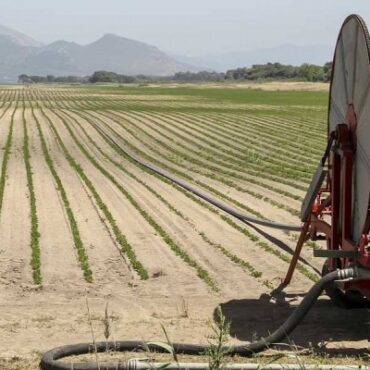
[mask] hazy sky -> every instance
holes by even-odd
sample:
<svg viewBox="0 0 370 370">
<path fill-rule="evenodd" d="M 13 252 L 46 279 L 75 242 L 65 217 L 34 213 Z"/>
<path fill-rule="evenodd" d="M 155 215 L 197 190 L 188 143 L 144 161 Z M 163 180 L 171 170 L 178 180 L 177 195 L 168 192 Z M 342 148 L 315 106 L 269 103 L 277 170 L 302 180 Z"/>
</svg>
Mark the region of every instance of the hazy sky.
<svg viewBox="0 0 370 370">
<path fill-rule="evenodd" d="M 317 44 L 334 45 L 339 28 L 346 15 L 354 12 L 360 14 L 370 23 L 370 0 L 364 0 L 198 0 L 43 0 L 2 0 L 3 5 L 0 14 L 0 23 L 24 33 L 38 40 L 46 43 L 61 39 L 85 44 L 93 41 L 105 33 L 113 33 L 153 44 L 165 51 L 191 56 L 200 55 L 215 52 L 226 52 L 276 46 L 283 44 L 295 44 L 300 45 Z"/>
</svg>

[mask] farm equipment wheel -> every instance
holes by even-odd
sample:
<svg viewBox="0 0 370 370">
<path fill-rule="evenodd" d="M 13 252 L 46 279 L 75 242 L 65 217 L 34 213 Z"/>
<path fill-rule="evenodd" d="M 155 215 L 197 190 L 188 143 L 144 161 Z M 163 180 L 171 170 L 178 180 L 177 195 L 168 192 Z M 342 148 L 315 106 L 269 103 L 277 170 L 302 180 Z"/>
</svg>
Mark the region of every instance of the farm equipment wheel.
<svg viewBox="0 0 370 370">
<path fill-rule="evenodd" d="M 349 130 L 352 143 L 355 147 L 355 155 L 353 161 L 352 179 L 351 210 L 351 228 L 350 232 L 351 238 L 355 243 L 359 243 L 365 224 L 368 212 L 370 189 L 370 98 L 370 39 L 368 30 L 362 18 L 356 15 L 352 15 L 346 18 L 340 31 L 335 50 L 330 87 L 328 118 L 328 135 L 336 131 L 338 125 L 346 124 Z M 344 221 L 341 216 L 337 221 L 340 230 L 343 225 Z M 329 156 L 329 168 L 333 167 L 333 156 Z M 332 181 L 329 170 L 329 184 Z"/>
<path fill-rule="evenodd" d="M 339 288 L 337 287 L 335 282 L 333 281 L 326 286 L 325 291 L 335 306 L 344 309 L 370 309 L 370 301 L 364 298 L 357 292 L 351 290 L 344 292 Z M 327 275 L 330 271 L 325 263 L 322 269 L 322 276 Z"/>
</svg>

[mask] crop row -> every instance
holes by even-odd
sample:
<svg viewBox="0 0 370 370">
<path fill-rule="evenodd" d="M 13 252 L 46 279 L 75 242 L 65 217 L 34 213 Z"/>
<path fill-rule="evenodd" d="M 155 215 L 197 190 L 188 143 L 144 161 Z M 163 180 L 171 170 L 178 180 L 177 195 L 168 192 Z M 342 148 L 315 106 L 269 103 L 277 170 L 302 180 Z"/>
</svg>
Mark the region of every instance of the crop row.
<svg viewBox="0 0 370 370">
<path fill-rule="evenodd" d="M 240 165 L 238 170 L 242 172 L 248 172 L 255 171 L 256 176 L 260 176 L 262 172 L 275 175 L 280 177 L 278 181 L 283 181 L 287 177 L 291 177 L 295 179 L 301 179 L 306 180 L 310 178 L 308 171 L 302 170 L 296 170 L 296 167 L 289 165 L 289 161 L 286 160 L 286 152 L 284 161 L 264 155 L 263 157 L 260 153 L 249 151 L 244 155 L 239 155 L 240 147 L 236 147 L 233 143 L 226 142 L 222 138 L 223 134 L 219 132 L 215 136 L 211 134 L 212 130 L 207 127 L 205 131 L 200 129 L 198 125 L 194 125 L 194 123 L 188 124 L 184 119 L 179 122 L 181 126 L 181 131 L 184 133 L 188 133 L 185 128 L 191 129 L 190 137 L 194 139 L 198 139 L 200 143 L 207 143 L 210 149 L 215 147 L 216 143 L 221 144 L 215 148 L 221 152 L 218 158 L 223 158 L 222 153 L 229 155 L 226 159 L 226 163 L 219 161 L 222 165 L 226 166 L 231 162 L 235 163 Z M 172 119 L 171 126 L 175 125 L 176 119 Z M 104 110 L 111 108 L 108 104 Z M 136 116 L 141 112 L 135 112 Z M 204 136 L 195 135 L 197 133 Z M 241 143 L 241 144 L 245 147 L 245 143 Z"/>
<path fill-rule="evenodd" d="M 209 115 L 205 116 L 188 113 L 171 113 L 167 116 L 171 118 L 185 119 L 201 127 L 212 129 L 218 135 L 220 132 L 226 139 L 231 141 L 238 140 L 234 143 L 239 143 L 242 152 L 244 151 L 248 152 L 252 148 L 256 148 L 255 150 L 262 153 L 269 154 L 273 153 L 274 157 L 282 160 L 287 161 L 287 156 L 290 152 L 295 154 L 294 158 L 289 158 L 289 164 L 302 163 L 302 160 L 306 160 L 307 148 L 303 145 L 302 138 L 298 140 L 291 134 L 287 134 L 283 132 L 275 133 L 265 127 L 266 125 L 266 117 L 260 117 L 248 116 L 241 119 L 231 118 L 230 115 Z M 315 159 L 308 158 L 307 166 L 316 164 Z M 161 112 L 156 115 L 162 116 Z"/>
<path fill-rule="evenodd" d="M 236 167 L 238 171 L 246 173 L 258 177 L 264 177 L 265 179 L 288 185 L 294 187 L 292 188 L 301 187 L 295 183 L 290 182 L 286 180 L 287 176 L 285 169 L 284 173 L 280 175 L 272 170 L 268 172 L 261 170 L 261 163 L 255 164 L 253 165 L 253 155 L 249 152 L 249 160 L 252 161 L 248 166 L 240 165 Z M 198 140 L 202 143 L 207 142 L 210 148 L 220 149 L 214 141 L 206 140 L 209 135 L 206 131 L 206 135 Z M 230 161 L 235 162 L 234 156 L 229 156 L 226 161 L 219 161 L 217 162 L 220 166 L 229 167 Z M 226 150 L 224 144 L 221 150 Z M 190 137 L 195 138 L 194 132 Z M 228 147 L 229 143 L 227 143 L 226 148 Z M 104 112 L 108 109 L 103 109 Z M 216 137 L 216 142 L 219 141 Z M 100 110 L 99 113 L 103 113 Z M 112 114 L 112 112 L 109 113 Z M 135 113 L 138 114 L 138 112 Z M 211 138 L 214 139 L 214 137 Z M 215 158 L 212 159 L 215 160 Z"/>
<path fill-rule="evenodd" d="M 79 112 L 78 113 L 80 115 L 83 113 Z M 217 243 L 213 243 L 213 247 L 215 244 Z M 252 272 L 253 274 L 256 272 Z M 75 114 L 77 114 L 77 113 L 76 111 Z M 84 117 L 85 119 L 87 118 L 85 117 Z M 236 258 L 233 259 L 236 260 Z M 257 274 L 258 276 L 258 271 Z M 234 257 L 236 257 L 235 255 Z"/>
<path fill-rule="evenodd" d="M 274 248 L 267 243 L 261 240 L 256 236 L 250 232 L 245 228 L 240 226 L 230 218 L 220 213 L 220 217 L 226 222 L 234 228 L 250 239 L 255 243 L 261 248 L 268 252 L 273 254 L 280 259 L 287 263 L 290 261 L 290 257 L 286 254 L 279 251 Z M 219 212 L 211 207 L 206 203 L 195 197 L 190 194 L 182 189 L 176 186 L 177 189 L 182 192 L 187 196 L 199 204 L 216 213 L 219 214 Z M 316 281 L 316 275 L 313 273 L 303 265 L 299 263 L 299 271 L 311 279 Z M 126 140 L 121 137 L 124 142 Z M 125 156 L 124 155 L 121 151 L 121 155 Z"/>
<path fill-rule="evenodd" d="M 19 103 L 16 103 L 16 107 L 15 107 L 11 116 L 10 124 L 6 142 L 4 147 L 3 148 L 4 152 L 3 157 L 1 168 L 0 181 L 0 216 L 3 204 L 5 188 L 7 171 L 8 164 L 11 150 L 13 133 L 14 122 L 14 118 L 17 108 L 17 104 Z"/>
<path fill-rule="evenodd" d="M 216 177 L 213 172 L 205 174 L 212 178 L 222 182 L 227 185 L 234 187 L 238 190 L 249 194 L 257 198 L 262 199 L 279 208 L 285 209 L 294 215 L 298 214 L 296 210 L 286 205 L 262 195 L 255 192 L 249 189 L 242 188 L 240 185 L 235 184 L 231 181 L 224 178 L 226 177 Z M 294 199 L 301 200 L 301 198 L 281 189 L 276 189 L 271 186 L 267 186 L 270 190 L 275 191 L 283 195 L 290 197 Z M 245 180 L 249 182 L 255 183 L 256 185 L 260 185 L 260 181 L 253 178 L 246 178 Z M 243 179 L 239 174 L 239 179 Z M 216 168 L 211 168 L 212 171 Z M 229 172 L 226 174 L 230 174 Z"/>
<path fill-rule="evenodd" d="M 39 121 L 34 112 L 33 108 L 31 108 L 32 114 L 33 119 L 36 124 L 38 131 L 41 143 L 42 150 L 45 160 L 50 171 L 56 184 L 56 188 L 60 194 L 71 230 L 73 240 L 77 253 L 80 266 L 83 272 L 84 277 L 87 282 L 92 282 L 93 279 L 92 272 L 89 265 L 88 257 L 86 253 L 85 247 L 81 238 L 79 229 L 72 209 L 66 192 L 61 179 L 57 172 L 52 158 L 49 152 L 42 128 Z"/>
<path fill-rule="evenodd" d="M 259 186 L 263 187 L 259 181 L 252 178 L 247 178 L 235 172 L 223 171 L 218 167 L 214 166 L 207 161 L 199 160 L 197 156 L 192 156 L 186 152 L 180 152 L 175 149 L 171 148 L 165 143 L 152 137 L 147 131 L 141 130 L 139 126 L 132 120 L 128 120 L 139 132 L 144 134 L 154 141 L 157 141 L 160 148 L 164 148 L 168 150 L 173 150 L 176 157 L 182 159 L 181 166 L 182 168 L 186 167 L 189 171 L 197 173 L 209 178 L 213 179 L 226 185 L 265 201 L 273 205 L 286 210 L 294 215 L 298 214 L 296 210 L 286 205 L 273 200 L 266 196 L 236 184 L 232 182 L 229 178 L 232 177 L 239 180 L 243 180 L 250 183 L 254 183 Z M 128 132 L 140 142 L 144 143 L 145 149 L 150 150 L 159 158 L 163 157 L 163 153 L 145 141 L 143 142 L 142 135 L 137 134 L 133 130 L 122 124 L 122 121 L 113 118 L 110 114 L 109 117 L 123 129 Z M 240 203 L 224 194 L 210 188 L 209 185 L 202 183 L 202 187 L 207 189 L 229 201 L 241 207 L 247 211 L 261 217 L 260 213 L 247 206 Z M 168 161 L 175 165 L 179 165 L 178 161 L 170 155 L 165 156 Z M 291 194 L 279 189 L 275 189 L 274 187 L 269 187 L 270 190 L 292 196 Z M 227 175 L 226 177 L 218 176 L 214 173 L 217 172 L 222 174 L 220 175 Z M 185 165 L 184 161 L 193 164 L 191 165 Z"/>
<path fill-rule="evenodd" d="M 238 257 L 225 247 L 210 240 L 204 232 L 198 230 L 196 226 L 181 212 L 172 205 L 162 196 L 143 181 L 131 172 L 120 163 L 115 160 L 105 152 L 87 132 L 81 123 L 70 115 L 69 118 L 77 124 L 88 140 L 101 154 L 105 158 L 116 167 L 143 186 L 158 199 L 167 206 L 167 208 L 185 221 L 189 223 L 194 230 L 199 234 L 206 243 L 222 252 L 223 254 L 233 262 L 249 272 L 250 275 L 257 278 L 262 276 L 262 273 L 258 271 L 248 262 Z M 120 154 L 121 153 L 118 147 L 112 144 L 107 138 L 103 137 L 103 138 L 111 148 Z"/>
<path fill-rule="evenodd" d="M 81 112 L 75 111 L 73 112 L 80 115 L 83 115 L 84 119 L 89 121 L 89 118 L 85 115 L 87 114 L 85 111 L 85 114 Z M 247 207 L 248 208 L 243 208 L 258 216 L 261 217 L 261 214 Z M 205 184 L 201 184 L 199 181 L 198 184 L 200 184 L 204 187 L 209 190 L 211 189 L 213 193 L 215 190 L 210 188 L 209 186 Z M 183 174 L 181 174 L 190 180 L 192 178 Z M 227 196 L 223 195 L 226 198 L 224 199 L 229 199 Z M 217 192 L 215 193 L 218 195 L 221 193 Z M 240 204 L 242 207 L 246 207 L 244 205 Z M 96 117 L 92 117 L 90 118 L 96 119 Z M 177 170 L 173 169 L 171 169 L 175 171 Z M 169 168 L 168 166 L 165 168 Z M 177 173 L 180 174 L 180 172 Z M 146 157 L 149 158 L 151 157 Z"/>
<path fill-rule="evenodd" d="M 166 200 L 158 193 L 132 173 L 125 168 L 118 162 L 114 160 L 103 151 L 91 137 L 86 131 L 79 121 L 70 116 L 68 117 L 75 122 L 80 128 L 91 143 L 98 149 L 100 153 L 114 165 L 133 178 L 141 184 L 157 198 L 163 202 L 169 209 L 179 216 L 184 220 L 190 222 L 188 218 L 175 208 Z M 262 272 L 259 271 L 248 262 L 249 261 L 244 260 L 231 252 L 230 250 L 218 243 L 213 242 L 203 231 L 199 231 L 195 225 L 191 222 L 190 224 L 194 229 L 202 238 L 207 244 L 220 251 L 228 258 L 233 262 L 249 273 L 252 277 L 258 278 L 262 276 Z M 114 145 L 108 140 L 103 136 L 102 138 L 116 151 L 120 154 L 126 157 L 118 147 Z M 160 180 L 164 181 L 168 184 L 173 185 L 169 181 L 159 177 Z M 261 283 L 270 287 L 266 281 L 261 280 Z"/>
<path fill-rule="evenodd" d="M 180 257 L 183 261 L 196 270 L 198 276 L 208 284 L 213 290 L 217 290 L 217 287 L 207 271 L 201 266 L 177 243 L 176 243 L 157 221 L 143 208 L 141 206 L 134 198 L 116 179 L 113 175 L 102 166 L 99 163 L 89 152 L 77 137 L 67 122 L 62 116 L 55 112 L 64 124 L 72 138 L 77 146 L 85 156 L 106 178 L 110 180 L 134 207 L 155 231 L 160 235 L 163 240 L 171 249 L 174 253 Z"/>
<path fill-rule="evenodd" d="M 308 140 L 309 146 L 314 148 L 318 144 L 318 149 L 321 153 L 321 148 L 325 135 L 321 127 L 316 127 L 313 120 L 308 120 L 307 117 L 298 119 L 291 115 L 284 120 L 279 117 L 273 117 L 266 115 L 257 115 L 229 113 L 226 114 L 209 112 L 205 115 L 198 112 L 195 114 L 190 112 L 186 113 L 177 112 L 176 114 L 202 118 L 211 117 L 218 121 L 222 116 L 222 120 L 236 124 L 245 122 L 248 123 L 241 128 L 246 131 L 257 129 L 256 133 L 263 134 L 264 139 L 270 137 L 276 149 L 278 143 L 282 140 L 281 144 L 293 146 L 296 151 L 305 147 L 302 144 L 302 140 Z M 116 101 L 113 107 L 108 101 L 94 100 L 92 102 L 85 100 L 78 103 L 85 105 L 84 109 L 95 109 L 97 105 L 102 111 L 110 108 L 117 111 L 121 108 L 127 111 L 123 103 L 121 107 Z M 301 130 L 309 125 L 312 130 Z M 295 134 L 299 139 L 299 143 L 294 138 Z M 234 118 L 231 122 L 229 118 Z"/>
<path fill-rule="evenodd" d="M 261 177 L 262 174 L 262 176 L 267 179 L 270 179 L 279 183 L 281 183 L 293 186 L 293 188 L 300 188 L 300 186 L 296 184 L 290 184 L 290 183 L 286 181 L 285 176 L 282 178 L 270 177 L 272 176 L 268 173 L 264 172 L 264 173 L 259 172 L 255 172 L 251 174 Z M 250 166 L 241 166 L 236 170 L 243 171 L 248 170 L 248 168 L 250 172 Z M 290 196 L 290 192 L 286 192 L 285 196 Z M 301 189 L 304 191 L 306 188 L 304 185 Z M 220 164 L 225 166 L 224 162 L 223 164 L 222 161 Z M 229 163 L 225 164 L 228 166 L 229 166 Z M 227 158 L 230 160 L 228 162 L 230 161 L 231 158 Z"/>
<path fill-rule="evenodd" d="M 263 217 L 263 215 L 259 212 L 229 197 L 225 194 L 217 190 L 205 183 L 198 180 L 194 180 L 194 183 L 211 192 L 216 195 L 221 197 L 226 200 L 231 202 L 245 210 L 259 217 Z M 153 162 L 158 163 L 163 167 L 176 174 L 193 182 L 193 178 L 189 175 L 173 167 L 169 166 L 163 162 L 159 161 L 145 153 L 141 151 L 139 151 L 140 155 L 144 155 L 148 159 Z M 131 142 L 125 141 L 129 146 L 132 150 L 137 151 L 138 150 Z M 118 132 L 111 127 L 109 128 L 114 131 L 115 135 L 123 139 L 123 136 L 118 133 Z M 156 154 L 160 157 L 162 156 L 154 149 L 147 145 L 145 146 L 150 148 Z M 80 113 L 88 122 L 89 120 L 86 114 Z M 138 139 L 137 135 L 128 130 L 134 137 Z M 217 179 L 213 177 L 211 174 L 206 177 Z M 228 180 L 224 180 L 224 183 L 229 185 Z M 194 172 L 201 173 L 200 171 L 193 170 Z M 92 119 L 96 119 L 96 117 L 92 117 Z"/>
<path fill-rule="evenodd" d="M 30 210 L 31 230 L 30 234 L 31 240 L 30 239 L 31 255 L 31 264 L 33 280 L 34 284 L 41 284 L 42 280 L 41 273 L 40 244 L 40 237 L 38 220 L 36 203 L 36 199 L 33 180 L 33 174 L 31 165 L 30 160 L 29 139 L 26 119 L 25 118 L 25 106 L 23 102 L 22 118 L 23 126 L 23 156 L 25 165 L 27 180 L 27 184 L 29 196 L 30 206 Z"/>
<path fill-rule="evenodd" d="M 308 274 L 304 273 L 307 275 L 313 274 L 308 270 L 306 271 L 307 273 Z M 239 226 L 240 225 L 236 224 L 233 226 L 235 229 L 235 226 Z M 261 245 L 260 246 L 260 247 L 265 246 L 263 247 L 267 247 L 263 244 Z M 253 239 L 254 236 L 253 233 L 252 235 L 251 233 Z M 275 250 L 274 247 L 270 247 L 274 249 L 272 250 Z M 278 258 L 282 259 L 281 256 Z M 82 114 L 80 111 L 79 114 Z M 261 243 L 264 243 L 262 240 Z M 84 117 L 85 119 L 87 118 L 85 117 Z M 287 262 L 286 259 L 285 262 Z M 189 195 L 191 194 L 186 194 Z M 244 229 L 246 228 L 241 228 Z M 278 250 L 277 252 L 279 252 Z M 272 253 L 271 251 L 270 253 Z M 303 265 L 302 267 L 304 267 Z M 303 269 L 302 271 L 304 271 Z M 244 235 L 244 232 L 243 233 Z M 289 260 L 289 257 L 288 258 Z"/>
<path fill-rule="evenodd" d="M 258 184 L 270 190 L 293 199 L 301 200 L 301 197 L 293 194 L 278 187 L 275 187 L 261 180 L 262 173 L 266 175 L 266 172 L 255 171 L 248 164 L 242 163 L 234 158 L 234 156 L 230 155 L 230 151 L 224 147 L 210 141 L 205 138 L 200 138 L 196 141 L 194 141 L 195 136 L 192 132 L 185 129 L 178 129 L 178 132 L 172 129 L 177 126 L 171 123 L 171 128 L 162 125 L 167 121 L 149 116 L 145 116 L 145 120 L 139 116 L 126 113 L 122 116 L 109 112 L 110 117 L 116 117 L 122 121 L 127 122 L 138 128 L 136 121 L 143 124 L 140 126 L 148 127 L 155 132 L 158 132 L 158 127 L 163 129 L 172 134 L 169 137 L 166 133 L 160 132 L 161 137 L 184 149 L 185 153 L 190 152 L 194 154 L 197 158 L 200 157 L 212 164 L 216 164 L 221 168 L 234 168 L 243 176 L 244 174 L 251 175 L 248 181 L 257 184 L 255 179 L 258 179 Z M 265 178 L 281 184 L 285 184 L 295 189 L 298 185 L 296 184 L 267 173 Z M 218 150 L 228 152 L 228 155 L 223 154 Z M 203 146 L 205 142 L 209 146 Z M 191 148 L 196 147 L 198 151 Z M 178 137 L 181 141 L 176 140 Z M 187 135 L 183 135 L 184 131 Z M 224 159 L 219 161 L 219 158 Z M 128 118 L 134 118 L 134 120 L 130 119 Z"/>
<path fill-rule="evenodd" d="M 71 167 L 75 170 L 91 193 L 98 207 L 104 215 L 106 219 L 109 223 L 115 236 L 115 239 L 129 259 L 133 269 L 135 270 L 142 279 L 147 279 L 149 276 L 147 271 L 138 259 L 132 247 L 128 242 L 124 234 L 122 233 L 107 206 L 98 193 L 90 179 L 88 177 L 83 169 L 70 153 L 61 138 L 58 132 L 49 117 L 48 117 L 41 108 L 40 110 L 50 126 L 56 138 L 57 142 Z"/>
<path fill-rule="evenodd" d="M 179 247 L 159 224 L 142 208 L 139 205 L 129 193 L 117 182 L 115 178 L 98 163 L 89 153 L 82 143 L 77 138 L 74 133 L 70 128 L 67 122 L 60 115 L 59 117 L 64 124 L 77 146 L 90 162 L 121 191 L 131 203 L 157 232 L 161 235 L 162 239 L 170 246 L 173 251 L 192 267 L 196 269 L 198 276 L 200 277 L 215 290 L 216 286 L 206 271 L 201 267 L 184 251 Z M 51 126 L 61 145 L 66 149 L 53 123 L 49 120 Z"/>
<path fill-rule="evenodd" d="M 152 121 L 158 115 L 159 119 L 155 120 L 157 125 L 160 120 L 162 130 L 170 131 L 170 126 L 174 135 L 180 135 L 188 141 L 191 140 L 192 145 L 200 149 L 206 153 L 216 151 L 219 159 L 224 159 L 223 163 L 232 163 L 239 166 L 241 172 L 246 169 L 261 172 L 263 171 L 274 175 L 279 176 L 283 179 L 287 177 L 296 180 L 307 180 L 307 168 L 297 170 L 297 166 L 287 161 L 287 153 L 279 157 L 278 154 L 271 156 L 271 150 L 269 153 L 261 151 L 258 147 L 259 141 L 248 139 L 242 141 L 236 137 L 231 139 L 218 128 L 215 130 L 208 123 L 203 126 L 198 122 L 191 121 L 189 118 L 177 118 L 172 115 L 142 113 L 135 112 L 135 116 L 142 116 Z"/>
<path fill-rule="evenodd" d="M 265 166 L 263 158 L 256 151 L 249 151 L 245 153 L 239 153 L 237 147 L 231 143 L 227 143 L 222 140 L 218 140 L 207 132 L 207 130 L 198 135 L 199 131 L 193 124 L 189 125 L 183 120 L 171 120 L 164 118 L 158 118 L 146 113 L 142 118 L 141 114 L 135 113 L 127 113 L 123 116 L 110 112 L 121 118 L 133 117 L 142 124 L 143 129 L 151 123 L 151 129 L 155 131 L 161 137 L 176 143 L 181 148 L 191 151 L 198 156 L 201 155 L 205 160 L 210 160 L 221 167 L 229 168 L 231 163 L 235 169 L 242 173 L 260 177 L 262 173 L 269 174 L 269 177 L 274 176 L 275 181 L 281 183 L 288 177 L 293 177 L 289 169 L 286 169 L 286 176 L 282 175 L 281 168 Z M 175 141 L 175 137 L 181 139 L 181 141 Z M 300 179 L 298 175 L 294 179 Z M 167 136 L 169 132 L 172 136 Z M 196 148 L 197 150 L 190 148 Z"/>
</svg>

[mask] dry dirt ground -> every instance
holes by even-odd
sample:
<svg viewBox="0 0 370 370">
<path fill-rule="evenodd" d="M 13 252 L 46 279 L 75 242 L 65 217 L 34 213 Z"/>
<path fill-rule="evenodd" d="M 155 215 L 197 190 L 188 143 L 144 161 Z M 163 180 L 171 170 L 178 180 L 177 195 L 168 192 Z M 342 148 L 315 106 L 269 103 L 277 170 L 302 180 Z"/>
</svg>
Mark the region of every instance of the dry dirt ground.
<svg viewBox="0 0 370 370">
<path fill-rule="evenodd" d="M 282 91 L 329 91 L 329 83 L 303 82 L 276 81 L 271 82 L 251 84 L 251 87 L 264 90 L 271 91 L 277 91 L 275 90 Z"/>
<path fill-rule="evenodd" d="M 269 82 L 252 82 L 234 83 L 236 82 L 228 83 L 209 83 L 187 84 L 188 83 L 180 84 L 169 84 L 166 86 L 177 87 L 192 87 L 203 88 L 207 87 L 216 88 L 240 88 L 259 89 L 269 91 L 325 91 L 325 92 L 329 90 L 329 83 L 321 82 L 292 81 L 271 81 Z M 162 86 L 160 85 L 150 84 L 147 86 L 158 86 Z"/>
<path fill-rule="evenodd" d="M 280 231 L 251 227 L 234 220 L 230 223 L 212 208 L 208 208 L 162 179 L 147 172 L 115 151 L 94 128 L 94 123 L 112 127 L 117 138 L 127 141 L 135 148 L 177 171 L 186 170 L 193 180 L 249 206 L 267 218 L 297 224 L 297 218 L 290 209 L 299 209 L 299 201 L 273 189 L 277 188 L 302 197 L 306 179 L 289 184 L 272 179 L 249 183 L 240 177 L 232 178 L 233 184 L 220 182 L 213 174 L 226 170 L 222 162 L 214 162 L 216 150 L 227 164 L 229 155 L 235 155 L 241 143 L 227 133 L 237 128 L 238 120 L 229 117 L 195 116 L 191 114 L 142 111 L 124 108 L 129 99 L 122 96 L 112 98 L 119 108 L 115 108 L 97 94 L 78 89 L 41 87 L 29 89 L 3 89 L 0 93 L 0 156 L 4 186 L 0 211 L 0 367 L 11 369 L 36 368 L 40 354 L 47 350 L 60 345 L 104 339 L 106 306 L 111 340 L 163 340 L 162 324 L 173 341 L 198 342 L 206 343 L 216 308 L 220 305 L 225 316 L 231 323 L 230 342 L 237 343 L 265 335 L 287 318 L 312 283 L 311 276 L 320 269 L 320 262 L 313 260 L 311 250 L 306 247 L 301 263 L 307 273 L 296 272 L 293 283 L 281 293 L 274 292 L 289 266 L 280 255 L 291 255 L 297 235 Z M 365 355 L 369 347 L 370 319 L 368 310 L 344 311 L 336 308 L 323 295 L 304 321 L 289 338 L 292 343 L 319 351 L 330 357 Z M 35 284 L 32 274 L 31 225 L 37 226 L 41 284 Z M 26 174 L 23 146 L 28 139 L 37 222 L 30 217 L 30 184 Z M 149 278 L 143 281 L 122 247 L 122 235 L 148 273 Z M 185 161 L 178 152 L 171 151 L 177 142 L 179 150 L 197 156 L 196 151 L 209 151 L 207 159 L 198 155 L 205 167 L 214 165 L 213 170 L 203 170 L 199 163 Z M 93 283 L 85 280 L 76 244 L 76 227 L 92 274 Z M 203 127 L 221 130 L 225 141 L 213 144 L 202 139 Z M 84 176 L 72 166 L 68 156 L 83 170 Z M 46 160 L 45 148 L 53 165 L 54 174 Z M 55 173 L 59 178 L 68 201 L 67 205 Z M 258 179 L 258 174 L 248 173 L 250 179 Z M 77 226 L 73 226 L 70 219 L 71 211 Z M 11 144 L 8 159 L 5 151 Z M 43 150 L 41 136 L 46 141 Z M 288 123 L 281 119 L 282 128 Z M 211 125 L 219 120 L 216 129 Z M 268 125 L 268 117 L 261 123 Z M 25 140 L 25 126 L 29 135 Z"/>
</svg>

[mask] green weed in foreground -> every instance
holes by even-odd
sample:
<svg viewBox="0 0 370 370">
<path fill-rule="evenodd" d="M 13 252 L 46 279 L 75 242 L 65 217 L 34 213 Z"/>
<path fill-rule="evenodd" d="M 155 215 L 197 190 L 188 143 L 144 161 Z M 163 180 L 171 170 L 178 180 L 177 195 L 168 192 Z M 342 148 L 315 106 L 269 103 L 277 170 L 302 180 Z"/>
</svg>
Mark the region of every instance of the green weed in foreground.
<svg viewBox="0 0 370 370">
<path fill-rule="evenodd" d="M 224 315 L 220 306 L 216 307 L 217 322 L 212 322 L 210 321 L 209 325 L 212 332 L 208 339 L 208 347 L 206 351 L 206 355 L 208 356 L 209 370 L 223 370 L 228 362 L 230 355 L 229 339 L 230 331 L 230 322 L 227 321 Z"/>
</svg>

